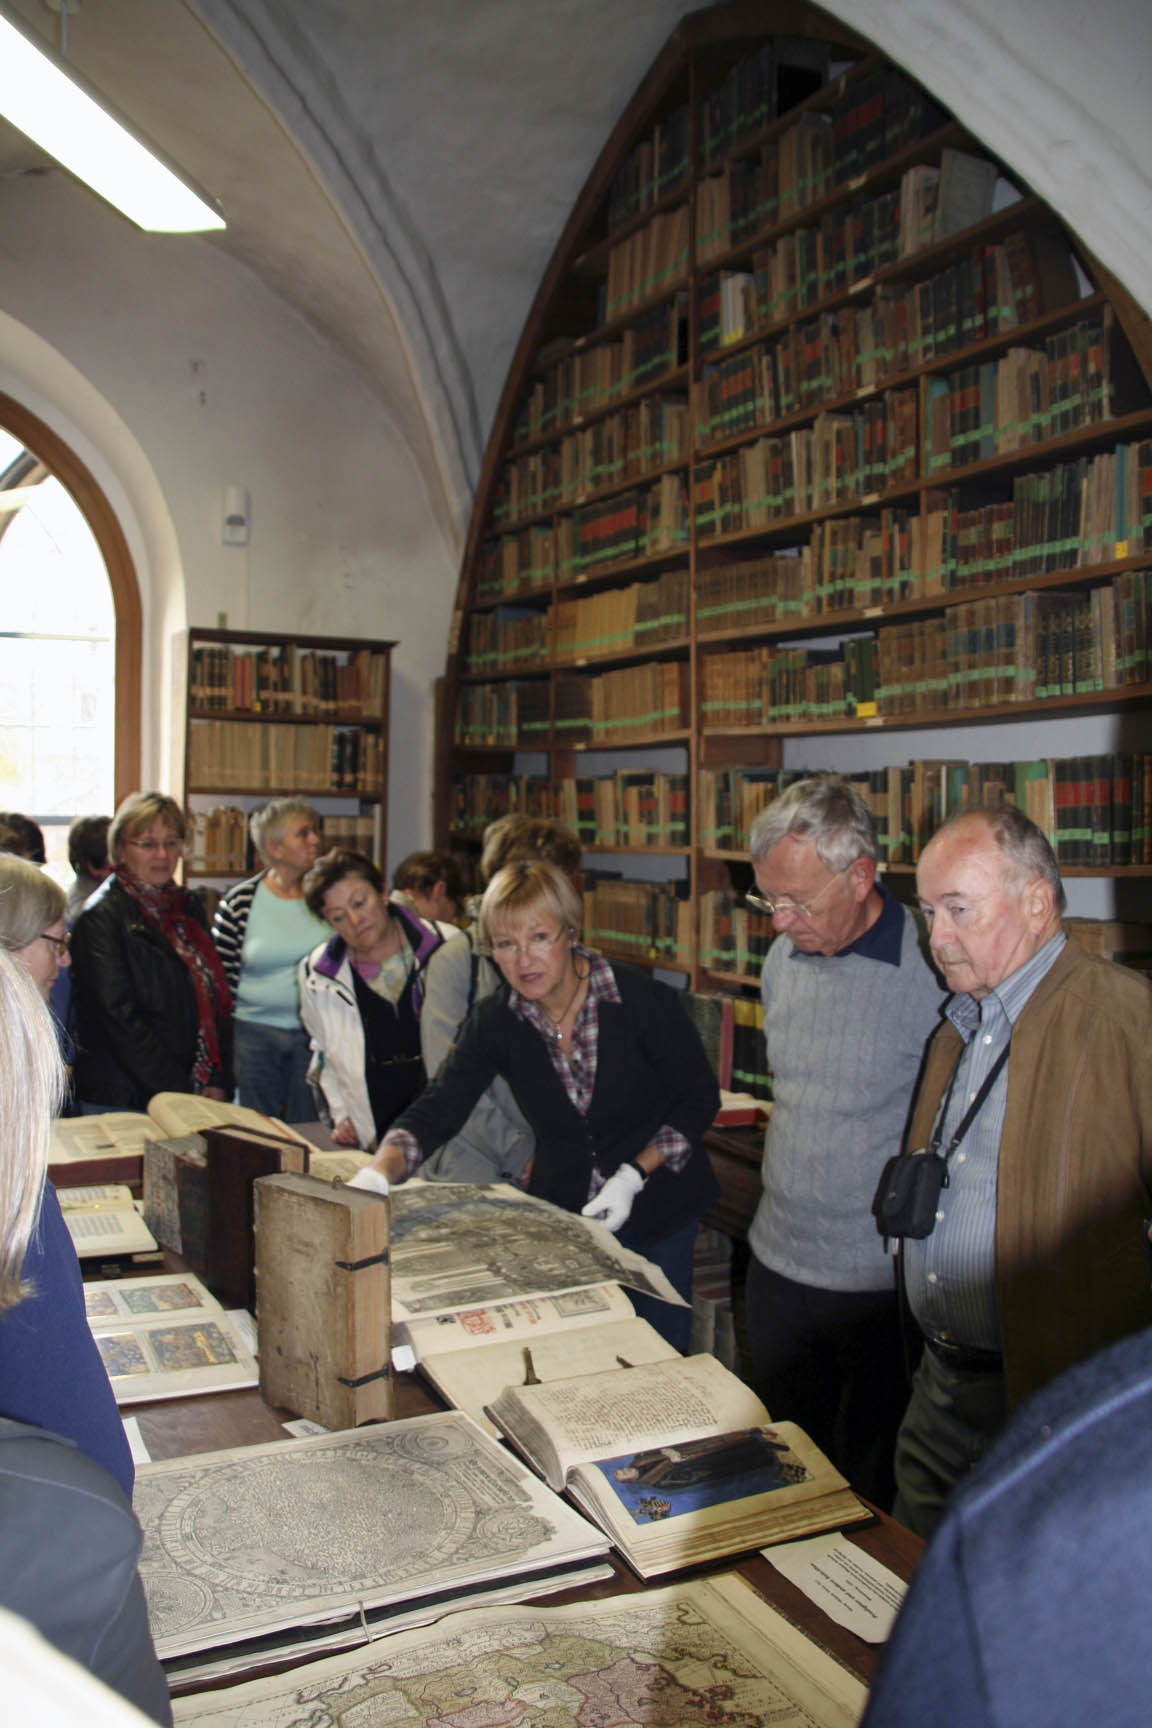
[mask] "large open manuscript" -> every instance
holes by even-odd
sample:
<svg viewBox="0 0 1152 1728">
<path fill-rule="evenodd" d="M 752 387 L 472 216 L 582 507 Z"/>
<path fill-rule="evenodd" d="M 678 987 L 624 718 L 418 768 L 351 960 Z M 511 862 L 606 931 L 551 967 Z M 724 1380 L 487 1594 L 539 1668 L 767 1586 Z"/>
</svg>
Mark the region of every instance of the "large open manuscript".
<svg viewBox="0 0 1152 1728">
<path fill-rule="evenodd" d="M 447 1610 L 470 1602 L 514 1601 L 607 1574 L 604 1538 L 464 1416 L 451 1412 L 298 1441 L 281 1442 L 144 1465 L 137 1474 L 133 1506 L 145 1534 L 140 1566 L 156 1648 L 171 1677 L 238 1672 L 274 1655 L 342 1648 L 370 1632 L 426 1623 Z"/>
<path fill-rule="evenodd" d="M 451 1615 L 428 1630 L 401 1634 L 288 1673 L 175 1701 L 174 1716 L 181 1728 L 344 1728 L 395 1723 L 396 1728 L 445 1728 L 446 1724 L 505 1725 L 512 1728 L 572 1728 L 650 1723 L 682 1728 L 852 1728 L 863 1714 L 865 1686 L 733 1575 L 634 1595 L 552 1608 L 484 1609 Z"/>
</svg>

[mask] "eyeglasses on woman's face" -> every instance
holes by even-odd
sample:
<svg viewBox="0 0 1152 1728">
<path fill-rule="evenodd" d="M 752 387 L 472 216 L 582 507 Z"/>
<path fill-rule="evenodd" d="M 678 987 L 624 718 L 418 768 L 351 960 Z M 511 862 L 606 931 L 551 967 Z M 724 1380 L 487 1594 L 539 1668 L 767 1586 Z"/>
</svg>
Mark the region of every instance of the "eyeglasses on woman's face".
<svg viewBox="0 0 1152 1728">
<path fill-rule="evenodd" d="M 147 838 L 143 839 L 128 839 L 127 844 L 148 855 L 154 855 L 161 852 L 166 853 L 178 854 L 182 849 L 182 841 L 174 836 L 166 839 Z"/>
<path fill-rule="evenodd" d="M 540 961 L 546 960 L 556 945 L 567 932 L 563 926 L 551 933 L 540 929 L 531 932 L 523 944 L 507 936 L 494 938 L 491 944 L 492 955 L 498 964 L 509 963 L 520 957 Z"/>
<path fill-rule="evenodd" d="M 66 933 L 59 936 L 47 931 L 42 931 L 39 935 L 39 939 L 51 945 L 56 955 L 58 962 L 67 954 L 70 942 L 70 936 Z"/>
</svg>

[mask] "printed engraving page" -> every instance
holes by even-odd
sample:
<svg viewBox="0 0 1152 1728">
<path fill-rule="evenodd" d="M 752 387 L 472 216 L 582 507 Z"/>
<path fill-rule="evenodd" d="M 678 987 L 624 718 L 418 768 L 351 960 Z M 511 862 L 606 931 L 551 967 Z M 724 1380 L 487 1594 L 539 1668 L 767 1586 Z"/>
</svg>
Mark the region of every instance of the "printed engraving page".
<svg viewBox="0 0 1152 1728">
<path fill-rule="evenodd" d="M 494 1403 L 490 1412 L 500 1428 L 543 1474 L 551 1487 L 561 1489 L 570 1470 L 579 1463 L 643 1448 L 724 1433 L 769 1422 L 768 1412 L 747 1386 L 712 1356 L 704 1355 L 536 1386 L 509 1388 Z"/>
<path fill-rule="evenodd" d="M 673 1587 L 555 1608 L 482 1609 L 447 1616 L 429 1630 L 397 1633 L 382 1642 L 270 1678 L 174 1700 L 174 1719 L 183 1728 L 342 1728 L 390 1724 L 405 1728 L 442 1728 L 446 1723 L 505 1724 L 526 1728 L 589 1728 L 590 1724 L 658 1723 L 713 1728 L 854 1728 L 863 1713 L 867 1688 L 733 1575 Z"/>
<path fill-rule="evenodd" d="M 427 1358 L 420 1366 L 450 1404 L 467 1411 L 485 1430 L 496 1435 L 500 1431 L 483 1412 L 506 1387 L 538 1382 L 548 1382 L 660 1361 L 679 1361 L 679 1354 L 645 1320 L 635 1317 L 586 1327 L 579 1330 L 547 1333 L 523 1343 L 494 1343 L 484 1350 L 467 1349 Z"/>
<path fill-rule="evenodd" d="M 113 1112 L 103 1115 L 55 1119 L 52 1124 L 49 1157 L 49 1165 L 110 1158 L 117 1155 L 143 1157 L 145 1142 L 156 1130 L 150 1116 L 131 1112 Z"/>
<path fill-rule="evenodd" d="M 486 1187 L 414 1180 L 393 1188 L 392 1293 L 394 1320 L 407 1320 L 615 1281 L 683 1307 L 683 1302 L 658 1267 L 622 1247 L 603 1226 L 504 1185 Z"/>
<path fill-rule="evenodd" d="M 398 1338 L 412 1347 L 419 1362 L 433 1355 L 493 1346 L 506 1341 L 522 1340 L 527 1344 L 546 1333 L 600 1325 L 633 1315 L 632 1304 L 619 1286 L 606 1284 L 564 1292 L 558 1295 L 457 1310 L 428 1318 L 408 1321 L 396 1329 Z"/>
<path fill-rule="evenodd" d="M 343 1620 L 354 1631 L 364 1610 L 433 1596 L 437 1604 L 427 1618 L 451 1605 L 451 1593 L 490 1579 L 518 1579 L 604 1552 L 603 1538 L 462 1414 L 450 1412 L 309 1439 L 274 1443 L 146 1465 L 137 1474 L 133 1506 L 145 1535 L 140 1566 L 157 1652 L 164 1660 L 302 1627 Z"/>
</svg>

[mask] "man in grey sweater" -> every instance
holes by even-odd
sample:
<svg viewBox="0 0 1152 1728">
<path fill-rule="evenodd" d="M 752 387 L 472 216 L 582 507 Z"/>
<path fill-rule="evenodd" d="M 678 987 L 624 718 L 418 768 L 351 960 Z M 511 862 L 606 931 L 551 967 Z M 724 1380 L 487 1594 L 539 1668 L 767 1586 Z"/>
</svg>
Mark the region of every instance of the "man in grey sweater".
<svg viewBox="0 0 1152 1728">
<path fill-rule="evenodd" d="M 750 1232 L 747 1314 L 753 1382 L 775 1418 L 798 1421 L 860 1491 L 888 1510 L 894 1495 L 892 1464 L 895 1436 L 908 1397 L 894 1268 L 870 1211 L 885 1160 L 899 1151 L 927 1040 L 937 1025 L 945 992 L 922 951 L 918 924 L 877 879 L 878 842 L 872 818 L 860 795 L 835 775 L 798 781 L 757 817 L 750 833 L 750 854 L 758 889 L 748 902 L 772 916 L 776 933 L 763 968 L 761 989 L 774 1103 L 765 1143 L 762 1196 Z"/>
</svg>

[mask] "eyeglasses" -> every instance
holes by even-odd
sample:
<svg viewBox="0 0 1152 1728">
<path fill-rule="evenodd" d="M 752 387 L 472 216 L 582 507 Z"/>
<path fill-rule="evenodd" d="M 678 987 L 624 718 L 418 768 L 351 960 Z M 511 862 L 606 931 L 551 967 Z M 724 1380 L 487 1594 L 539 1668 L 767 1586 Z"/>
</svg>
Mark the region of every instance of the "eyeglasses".
<svg viewBox="0 0 1152 1728">
<path fill-rule="evenodd" d="M 148 839 L 144 840 L 131 839 L 127 843 L 149 854 L 154 854 L 161 851 L 177 853 L 181 851 L 183 842 L 176 838 L 165 840 Z"/>
<path fill-rule="evenodd" d="M 545 960 L 555 946 L 568 932 L 563 927 L 552 934 L 534 932 L 523 946 L 509 938 L 497 938 L 491 944 L 492 955 L 498 963 L 510 961 L 523 955 L 538 961 Z"/>
<path fill-rule="evenodd" d="M 47 932 L 40 932 L 40 938 L 53 946 L 57 952 L 58 959 L 68 952 L 70 937 L 66 933 L 62 938 Z"/>
<path fill-rule="evenodd" d="M 754 891 L 747 891 L 743 897 L 745 903 L 750 909 L 774 918 L 780 915 L 801 917 L 809 920 L 820 902 L 836 882 L 851 869 L 850 865 L 834 874 L 821 890 L 808 902 L 799 902 L 782 896 L 774 900 L 765 897 Z"/>
</svg>

